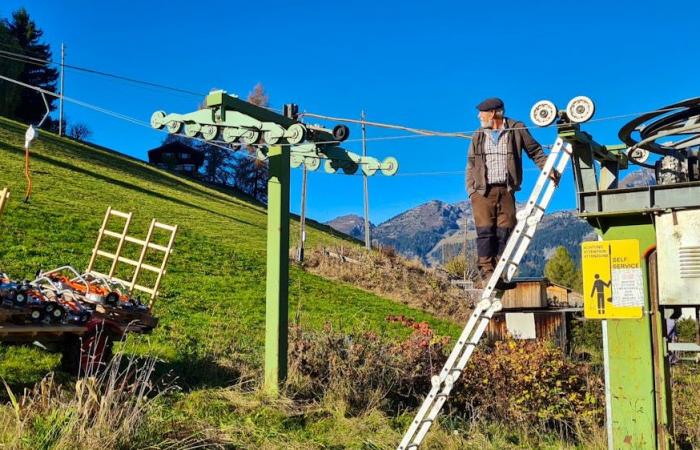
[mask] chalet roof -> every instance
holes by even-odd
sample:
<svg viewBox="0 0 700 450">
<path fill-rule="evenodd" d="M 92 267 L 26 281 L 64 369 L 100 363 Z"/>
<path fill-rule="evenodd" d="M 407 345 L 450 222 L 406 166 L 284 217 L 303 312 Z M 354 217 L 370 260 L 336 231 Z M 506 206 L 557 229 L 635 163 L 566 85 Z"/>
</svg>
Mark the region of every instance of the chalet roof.
<svg viewBox="0 0 700 450">
<path fill-rule="evenodd" d="M 574 290 L 565 286 L 551 281 L 546 277 L 517 277 L 512 279 L 513 282 L 519 283 L 538 282 L 542 283 L 543 282 L 548 285 L 557 287 L 565 289 L 569 292 L 575 292 Z"/>
</svg>

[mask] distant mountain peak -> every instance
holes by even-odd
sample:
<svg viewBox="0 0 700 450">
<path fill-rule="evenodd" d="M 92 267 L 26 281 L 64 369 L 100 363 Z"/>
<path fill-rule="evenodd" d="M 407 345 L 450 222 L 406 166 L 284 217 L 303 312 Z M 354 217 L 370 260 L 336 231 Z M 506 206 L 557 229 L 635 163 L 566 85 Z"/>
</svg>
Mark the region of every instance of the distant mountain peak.
<svg viewBox="0 0 700 450">
<path fill-rule="evenodd" d="M 460 253 L 466 236 L 467 240 L 474 241 L 475 231 L 470 201 L 464 200 L 452 204 L 439 200 L 430 200 L 407 210 L 376 226 L 372 225 L 372 240 L 382 245 L 393 247 L 406 258 L 417 258 L 427 265 L 436 265 L 447 261 Z M 580 253 L 580 240 L 589 239 L 593 230 L 586 222 L 576 216 L 574 210 L 554 212 L 545 216 L 521 265 L 521 276 L 541 276 L 547 257 L 547 252 L 556 246 L 563 245 L 576 258 Z M 364 220 L 359 216 L 350 213 L 326 223 L 339 231 L 360 239 L 364 237 Z M 518 204 L 518 209 L 524 205 Z"/>
<path fill-rule="evenodd" d="M 356 214 L 349 214 L 341 216 L 325 223 L 327 225 L 340 232 L 359 239 L 364 239 L 364 218 Z M 375 225 L 370 222 L 370 230 L 374 230 Z"/>
</svg>

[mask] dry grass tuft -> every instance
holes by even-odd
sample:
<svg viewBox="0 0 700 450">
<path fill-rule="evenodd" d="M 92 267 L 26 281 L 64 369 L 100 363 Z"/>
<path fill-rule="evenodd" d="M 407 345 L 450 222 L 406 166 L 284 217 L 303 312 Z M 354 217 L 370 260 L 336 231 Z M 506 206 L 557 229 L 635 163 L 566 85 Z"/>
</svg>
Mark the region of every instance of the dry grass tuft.
<svg viewBox="0 0 700 450">
<path fill-rule="evenodd" d="M 459 323 L 466 321 L 470 313 L 470 308 L 474 300 L 461 289 L 451 285 L 446 274 L 423 266 L 419 261 L 406 259 L 389 250 L 375 251 L 368 251 L 358 248 L 315 248 L 306 253 L 303 269 L 330 279 L 343 281 L 365 290 L 396 301 L 408 306 L 426 311 L 438 317 Z"/>
</svg>

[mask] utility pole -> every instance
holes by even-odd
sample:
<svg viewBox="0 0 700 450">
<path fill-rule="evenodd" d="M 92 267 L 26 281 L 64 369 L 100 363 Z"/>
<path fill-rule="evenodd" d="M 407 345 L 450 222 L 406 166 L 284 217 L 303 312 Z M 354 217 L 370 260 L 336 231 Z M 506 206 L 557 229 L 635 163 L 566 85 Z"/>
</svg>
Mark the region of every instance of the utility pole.
<svg viewBox="0 0 700 450">
<path fill-rule="evenodd" d="M 60 88 L 59 111 L 59 136 L 63 136 L 64 129 L 63 129 L 64 95 L 64 72 L 65 52 L 65 48 L 64 43 L 61 43 L 61 65 Z"/>
<path fill-rule="evenodd" d="M 468 251 L 467 253 L 468 248 L 467 229 L 468 219 L 466 213 L 464 215 L 464 239 L 463 243 L 464 263 L 464 281 L 467 282 L 467 273 L 469 261 L 468 260 Z M 466 288 L 466 283 L 465 286 Z"/>
<path fill-rule="evenodd" d="M 371 239 L 369 221 L 369 209 L 368 186 L 367 174 L 363 174 L 363 181 L 364 225 L 365 249 L 371 249 Z M 362 125 L 361 123 L 362 135 L 362 151 L 363 157 L 366 157 L 366 129 L 365 120 L 366 118 L 364 110 L 361 114 Z"/>
<path fill-rule="evenodd" d="M 304 164 L 302 172 L 302 180 L 301 203 L 301 210 L 300 221 L 301 229 L 300 242 L 297 257 L 297 262 L 302 262 L 304 258 L 304 247 L 306 234 L 305 233 L 305 218 L 306 198 L 307 176 L 307 168 Z"/>
</svg>

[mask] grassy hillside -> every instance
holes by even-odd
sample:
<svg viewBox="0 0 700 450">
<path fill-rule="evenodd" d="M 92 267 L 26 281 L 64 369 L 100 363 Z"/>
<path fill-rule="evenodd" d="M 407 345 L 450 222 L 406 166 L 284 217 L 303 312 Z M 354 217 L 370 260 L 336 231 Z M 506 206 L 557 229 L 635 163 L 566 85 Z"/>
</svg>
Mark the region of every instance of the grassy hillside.
<svg viewBox="0 0 700 450">
<path fill-rule="evenodd" d="M 191 366 L 193 354 L 199 354 L 205 345 L 226 345 L 249 356 L 254 367 L 260 365 L 264 331 L 264 307 L 266 216 L 263 207 L 160 170 L 127 156 L 98 147 L 80 144 L 44 132 L 33 145 L 31 162 L 34 190 L 29 204 L 21 202 L 25 187 L 23 172 L 23 137 L 26 126 L 0 118 L 0 187 L 9 186 L 12 192 L 11 200 L 0 222 L 0 268 L 16 278 L 29 277 L 39 268 L 47 269 L 66 264 L 84 269 L 106 208 L 111 205 L 115 209 L 135 212 L 131 233 L 143 236 L 151 218 L 181 226 L 156 308 L 162 324 L 151 336 L 138 342 L 138 351 L 158 356 L 175 367 L 179 364 Z M 303 326 L 318 328 L 328 321 L 337 327 L 372 330 L 388 337 L 400 337 L 410 333 L 406 328 L 384 321 L 388 314 L 405 314 L 428 322 L 442 334 L 456 334 L 456 327 L 425 314 L 340 283 L 327 280 L 292 267 L 290 279 L 290 316 L 297 314 Z M 51 369 L 57 359 L 38 354 L 39 350 L 0 350 L 0 375 L 17 382 L 31 381 Z M 309 228 L 307 241 L 310 246 L 337 243 L 340 237 L 332 236 L 327 227 Z M 34 361 L 29 379 L 19 374 L 9 353 L 24 353 Z M 299 229 L 295 221 L 291 228 Z"/>
</svg>

